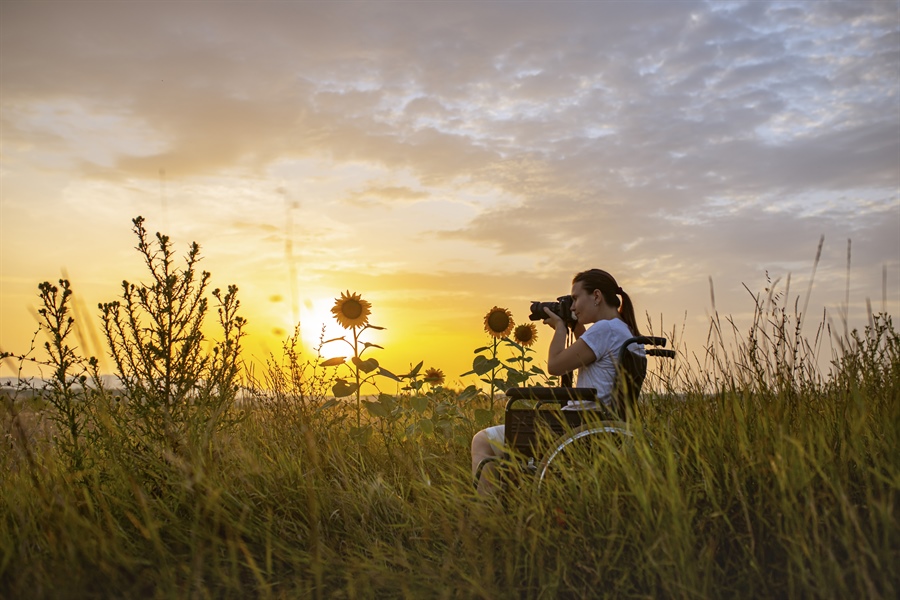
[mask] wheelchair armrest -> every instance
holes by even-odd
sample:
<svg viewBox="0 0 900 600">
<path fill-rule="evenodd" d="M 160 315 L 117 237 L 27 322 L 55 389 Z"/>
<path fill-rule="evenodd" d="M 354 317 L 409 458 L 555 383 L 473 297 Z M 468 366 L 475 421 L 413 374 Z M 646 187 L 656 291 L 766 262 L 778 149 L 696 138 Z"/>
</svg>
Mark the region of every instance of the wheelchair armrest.
<svg viewBox="0 0 900 600">
<path fill-rule="evenodd" d="M 536 400 L 542 403 L 551 403 L 564 404 L 570 401 L 587 401 L 596 400 L 596 388 L 562 387 L 549 387 L 534 386 L 530 387 L 509 388 L 506 392 L 508 400 L 506 407 L 508 411 L 516 401 L 523 400 Z"/>
<path fill-rule="evenodd" d="M 665 349 L 649 348 L 651 349 L 645 349 L 645 354 L 649 356 L 654 356 L 670 358 L 676 358 L 677 354 L 675 350 Z"/>
</svg>

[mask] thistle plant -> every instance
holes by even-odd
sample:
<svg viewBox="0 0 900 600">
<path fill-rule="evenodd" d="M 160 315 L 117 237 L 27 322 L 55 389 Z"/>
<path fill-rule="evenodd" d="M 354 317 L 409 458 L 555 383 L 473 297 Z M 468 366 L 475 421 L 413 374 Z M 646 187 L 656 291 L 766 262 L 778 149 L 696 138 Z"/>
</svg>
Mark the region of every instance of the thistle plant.
<svg viewBox="0 0 900 600">
<path fill-rule="evenodd" d="M 138 284 L 122 281 L 122 300 L 100 304 L 103 331 L 125 395 L 130 400 L 128 410 L 118 415 L 121 425 L 141 439 L 154 440 L 174 449 L 182 447 L 185 442 L 200 443 L 218 428 L 229 423 L 228 412 L 237 394 L 241 369 L 240 342 L 246 321 L 238 315 L 237 286 L 229 286 L 225 294 L 216 289 L 212 293 L 217 302 L 218 321 L 224 338 L 215 345 L 211 355 L 203 351 L 206 341 L 202 328 L 209 307 L 206 293 L 211 274 L 197 271 L 201 247 L 196 243 L 192 243 L 181 267 L 177 267 L 170 237 L 157 232 L 153 242 L 144 225 L 144 219 L 139 216 L 133 220 L 133 230 L 139 239 L 137 248 L 150 272 L 150 281 Z"/>
<path fill-rule="evenodd" d="M 76 347 L 71 346 L 71 338 L 76 326 L 72 308 L 73 291 L 68 280 L 60 278 L 58 287 L 45 281 L 38 286 L 41 306 L 37 311 L 39 322 L 37 335 L 43 332 L 48 338 L 43 345 L 47 358 L 42 360 L 31 357 L 31 352 L 20 355 L 0 351 L 0 359 L 9 358 L 19 359 L 20 366 L 27 362 L 52 369 L 52 373 L 41 386 L 39 396 L 53 408 L 47 413 L 56 426 L 54 440 L 58 449 L 66 458 L 69 468 L 76 473 L 81 473 L 88 465 L 87 447 L 95 432 L 91 426 L 92 412 L 92 401 L 103 391 L 99 374 L 99 361 L 94 357 L 86 359 L 79 354 Z M 18 389 L 24 389 L 25 383 L 20 375 Z"/>
</svg>

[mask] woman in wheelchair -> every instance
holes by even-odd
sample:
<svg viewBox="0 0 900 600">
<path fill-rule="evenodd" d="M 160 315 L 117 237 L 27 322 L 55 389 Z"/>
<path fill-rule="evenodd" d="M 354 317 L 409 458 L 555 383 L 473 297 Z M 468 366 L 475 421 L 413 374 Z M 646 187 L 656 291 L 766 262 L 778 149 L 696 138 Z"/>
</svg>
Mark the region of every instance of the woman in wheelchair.
<svg viewBox="0 0 900 600">
<path fill-rule="evenodd" d="M 568 326 L 562 318 L 545 308 L 548 317 L 542 322 L 555 329 L 548 354 L 548 372 L 560 376 L 578 369 L 577 388 L 596 388 L 596 399 L 588 401 L 570 401 L 562 410 L 589 410 L 611 405 L 612 393 L 617 374 L 616 365 L 616 353 L 626 340 L 639 334 L 632 301 L 608 272 L 598 269 L 591 269 L 577 274 L 573 280 L 571 292 L 573 299 L 572 313 L 578 319 L 574 332 L 576 341 L 567 347 Z M 504 450 L 504 424 L 482 430 L 475 435 L 471 445 L 473 477 L 483 459 L 500 455 Z M 478 484 L 478 493 L 489 493 L 492 489 L 490 473 L 483 472 Z M 589 329 L 584 327 L 589 324 L 594 324 Z"/>
</svg>

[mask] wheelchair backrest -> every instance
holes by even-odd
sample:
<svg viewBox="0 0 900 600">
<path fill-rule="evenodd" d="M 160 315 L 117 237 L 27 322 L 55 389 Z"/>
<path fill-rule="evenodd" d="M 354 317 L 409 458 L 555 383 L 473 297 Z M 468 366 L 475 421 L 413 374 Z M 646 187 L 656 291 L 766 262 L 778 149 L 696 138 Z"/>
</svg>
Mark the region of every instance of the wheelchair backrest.
<svg viewBox="0 0 900 600">
<path fill-rule="evenodd" d="M 636 336 L 627 340 L 620 346 L 617 359 L 617 376 L 612 393 L 613 407 L 618 417 L 625 422 L 637 409 L 637 400 L 640 394 L 647 371 L 647 355 L 660 356 L 672 358 L 676 355 L 673 350 L 645 349 L 645 354 L 639 354 L 631 350 L 631 346 L 637 345 L 665 347 L 667 340 L 661 337 L 649 336 Z"/>
</svg>

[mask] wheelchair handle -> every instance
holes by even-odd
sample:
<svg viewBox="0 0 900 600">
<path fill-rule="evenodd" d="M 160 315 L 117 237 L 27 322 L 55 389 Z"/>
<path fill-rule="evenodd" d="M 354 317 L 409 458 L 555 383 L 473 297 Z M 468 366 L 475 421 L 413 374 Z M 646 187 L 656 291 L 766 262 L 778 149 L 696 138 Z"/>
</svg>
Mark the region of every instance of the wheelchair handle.
<svg viewBox="0 0 900 600">
<path fill-rule="evenodd" d="M 663 349 L 667 344 L 666 338 L 653 336 L 637 336 L 628 339 L 621 346 L 623 353 L 626 348 L 632 344 L 641 344 L 645 346 L 656 346 L 660 348 L 646 348 L 644 353 L 648 356 L 652 356 L 668 358 L 676 358 L 677 354 L 675 350 L 667 349 Z"/>
<path fill-rule="evenodd" d="M 663 347 L 667 346 L 667 339 L 663 337 L 651 336 L 635 336 L 625 341 L 622 345 L 622 347 L 626 347 L 632 344 L 638 344 Z"/>
<path fill-rule="evenodd" d="M 658 349 L 653 348 L 645 350 L 645 354 L 649 356 L 654 356 L 670 358 L 676 358 L 677 354 L 675 350 L 667 349 Z"/>
</svg>

